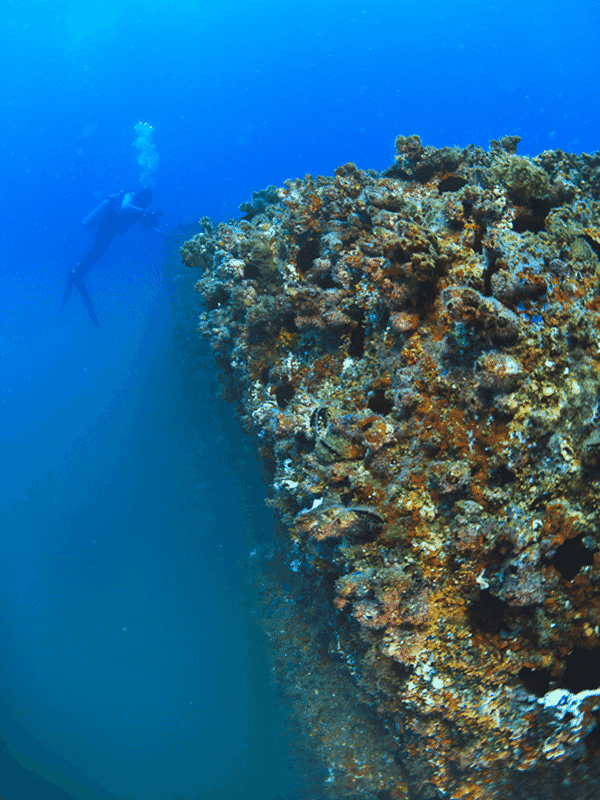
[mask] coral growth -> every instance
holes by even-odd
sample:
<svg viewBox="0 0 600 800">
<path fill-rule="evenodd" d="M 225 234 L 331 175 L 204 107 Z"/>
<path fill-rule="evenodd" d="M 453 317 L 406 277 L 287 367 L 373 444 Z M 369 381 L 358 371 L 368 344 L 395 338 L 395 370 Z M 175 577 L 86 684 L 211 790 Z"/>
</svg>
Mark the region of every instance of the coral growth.
<svg viewBox="0 0 600 800">
<path fill-rule="evenodd" d="M 228 398 L 236 400 L 244 427 L 255 439 L 282 528 L 263 580 L 269 587 L 265 623 L 282 654 L 281 678 L 299 698 L 298 711 L 324 761 L 332 798 L 514 800 L 591 799 L 600 795 L 600 417 L 600 203 L 600 157 L 548 151 L 533 159 L 516 155 L 517 136 L 493 142 L 489 153 L 478 147 L 434 149 L 412 136 L 396 139 L 396 163 L 382 174 L 345 164 L 331 177 L 304 176 L 243 206 L 247 219 L 205 229 L 181 249 L 185 263 L 203 270 L 196 287 L 205 304 L 198 329 L 212 344 Z"/>
</svg>

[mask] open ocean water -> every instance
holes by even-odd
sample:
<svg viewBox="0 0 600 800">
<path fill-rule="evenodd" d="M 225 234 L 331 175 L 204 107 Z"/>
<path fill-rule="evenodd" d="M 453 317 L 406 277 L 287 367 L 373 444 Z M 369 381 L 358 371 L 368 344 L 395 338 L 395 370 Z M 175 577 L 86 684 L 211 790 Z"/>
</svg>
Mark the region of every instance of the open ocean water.
<svg viewBox="0 0 600 800">
<path fill-rule="evenodd" d="M 309 757 L 271 680 L 263 635 L 252 618 L 252 596 L 241 562 L 254 547 L 269 541 L 272 528 L 257 463 L 226 405 L 219 400 L 212 356 L 194 334 L 193 275 L 178 265 L 177 250 L 202 216 L 227 221 L 254 190 L 308 173 L 329 174 L 344 161 L 380 170 L 393 162 L 395 135 L 419 133 L 425 145 L 488 145 L 490 139 L 518 133 L 522 155 L 553 148 L 579 153 L 598 150 L 600 2 L 587 2 L 367 2 L 324 0 L 197 2 L 178 0 L 2 0 L 0 57 L 1 469 L 0 498 L 0 796 L 6 800 L 121 800 L 318 800 L 322 777 Z M 95 237 L 79 223 L 107 194 L 139 187 L 151 183 L 164 237 L 137 224 L 116 238 L 85 279 L 101 325 L 93 325 L 76 291 L 59 313 L 67 275 L 91 248 Z"/>
</svg>

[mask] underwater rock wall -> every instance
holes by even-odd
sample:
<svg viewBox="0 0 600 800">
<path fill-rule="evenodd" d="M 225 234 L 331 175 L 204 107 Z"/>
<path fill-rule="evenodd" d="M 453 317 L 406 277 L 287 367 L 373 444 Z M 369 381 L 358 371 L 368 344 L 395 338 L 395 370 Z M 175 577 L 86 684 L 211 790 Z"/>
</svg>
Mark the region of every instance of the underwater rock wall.
<svg viewBox="0 0 600 800">
<path fill-rule="evenodd" d="M 298 699 L 297 710 L 325 765 L 325 786 L 332 798 L 394 799 L 483 798 L 596 798 L 600 793 L 600 261 L 600 156 L 547 151 L 532 159 L 516 155 L 518 136 L 492 142 L 491 148 L 425 148 L 417 136 L 397 137 L 395 163 L 382 174 L 345 164 L 332 177 L 310 176 L 256 193 L 241 222 L 210 226 L 182 247 L 183 262 L 203 271 L 196 287 L 205 305 L 198 330 L 211 341 L 228 398 L 237 402 L 242 424 L 255 440 L 279 519 L 278 554 L 264 560 L 272 635 L 282 656 L 280 672 Z"/>
</svg>

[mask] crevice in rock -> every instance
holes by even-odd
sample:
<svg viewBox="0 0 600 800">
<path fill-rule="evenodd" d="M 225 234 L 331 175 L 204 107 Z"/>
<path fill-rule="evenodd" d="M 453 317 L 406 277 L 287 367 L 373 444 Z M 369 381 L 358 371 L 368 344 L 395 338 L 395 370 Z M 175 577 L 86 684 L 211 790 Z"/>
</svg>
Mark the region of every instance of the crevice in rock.
<svg viewBox="0 0 600 800">
<path fill-rule="evenodd" d="M 438 193 L 441 194 L 447 192 L 453 192 L 457 191 L 466 185 L 467 181 L 464 177 L 457 175 L 449 174 L 440 181 L 438 185 Z"/>
<path fill-rule="evenodd" d="M 508 604 L 491 594 L 489 590 L 486 589 L 481 591 L 478 599 L 470 604 L 468 611 L 468 615 L 471 627 L 483 633 L 496 634 L 503 628 L 504 614 Z"/>
<path fill-rule="evenodd" d="M 573 538 L 566 540 L 563 544 L 558 547 L 555 554 L 550 562 L 558 571 L 565 581 L 571 581 L 576 576 L 583 566 L 593 564 L 593 551 L 587 548 L 583 542 L 583 533 Z"/>
<path fill-rule="evenodd" d="M 565 661 L 566 667 L 561 680 L 561 685 L 574 694 L 587 690 L 592 690 L 600 688 L 600 648 L 589 650 L 578 647 L 575 647 L 567 657 Z"/>
<path fill-rule="evenodd" d="M 275 394 L 278 405 L 280 409 L 284 410 L 295 395 L 295 388 L 290 384 L 282 384 L 275 389 Z"/>
<path fill-rule="evenodd" d="M 392 411 L 394 406 L 393 402 L 388 399 L 383 389 L 375 389 L 370 394 L 368 404 L 368 408 L 375 413 L 384 416 L 388 415 Z"/>
<path fill-rule="evenodd" d="M 310 270 L 314 261 L 319 255 L 319 239 L 309 239 L 299 250 L 296 259 L 296 264 L 299 271 L 304 273 Z"/>
<path fill-rule="evenodd" d="M 544 200 L 532 198 L 527 201 L 517 201 L 519 204 L 516 209 L 516 213 L 513 222 L 513 230 L 518 233 L 522 233 L 526 231 L 537 233 L 541 232 L 545 230 L 545 221 L 548 214 L 552 207 L 552 203 L 548 200 Z"/>
<path fill-rule="evenodd" d="M 544 668 L 534 669 L 526 667 L 522 667 L 518 674 L 519 679 L 523 684 L 526 690 L 531 694 L 541 697 L 545 695 L 549 688 L 552 678 L 550 670 Z"/>
<path fill-rule="evenodd" d="M 350 336 L 350 340 L 348 348 L 348 355 L 353 358 L 359 359 L 363 357 L 364 353 L 364 345 L 366 337 L 364 322 L 364 313 L 361 319 L 352 330 Z"/>
</svg>

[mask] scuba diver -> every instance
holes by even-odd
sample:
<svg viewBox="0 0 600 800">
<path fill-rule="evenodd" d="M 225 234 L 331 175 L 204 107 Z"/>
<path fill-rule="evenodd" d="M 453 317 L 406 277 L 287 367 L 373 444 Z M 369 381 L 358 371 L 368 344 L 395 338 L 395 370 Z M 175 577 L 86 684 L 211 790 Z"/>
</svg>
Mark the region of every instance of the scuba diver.
<svg viewBox="0 0 600 800">
<path fill-rule="evenodd" d="M 84 276 L 106 251 L 115 235 L 125 233 L 135 222 L 140 222 L 145 227 L 163 236 L 167 235 L 157 228 L 158 217 L 162 214 L 151 208 L 153 194 L 151 189 L 145 188 L 135 193 L 123 191 L 111 195 L 105 199 L 87 216 L 81 222 L 88 231 L 98 225 L 94 246 L 89 253 L 68 276 L 67 286 L 63 300 L 62 309 L 66 305 L 73 286 L 77 288 L 92 322 L 96 325 L 100 324 L 90 297 L 84 284 Z"/>
</svg>

